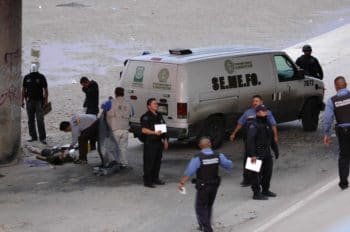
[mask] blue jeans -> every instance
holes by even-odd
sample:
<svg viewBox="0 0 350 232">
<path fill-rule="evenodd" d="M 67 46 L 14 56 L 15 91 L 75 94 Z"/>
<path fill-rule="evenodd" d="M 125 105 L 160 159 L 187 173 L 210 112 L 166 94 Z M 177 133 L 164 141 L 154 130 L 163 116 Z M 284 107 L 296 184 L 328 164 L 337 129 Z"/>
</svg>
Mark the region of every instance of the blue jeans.
<svg viewBox="0 0 350 232">
<path fill-rule="evenodd" d="M 32 138 L 36 140 L 38 138 L 36 130 L 36 122 L 38 127 L 39 139 L 41 140 L 45 140 L 46 138 L 46 132 L 45 128 L 43 110 L 42 105 L 42 101 L 27 100 L 26 107 L 28 118 L 28 122 L 29 134 Z"/>
</svg>

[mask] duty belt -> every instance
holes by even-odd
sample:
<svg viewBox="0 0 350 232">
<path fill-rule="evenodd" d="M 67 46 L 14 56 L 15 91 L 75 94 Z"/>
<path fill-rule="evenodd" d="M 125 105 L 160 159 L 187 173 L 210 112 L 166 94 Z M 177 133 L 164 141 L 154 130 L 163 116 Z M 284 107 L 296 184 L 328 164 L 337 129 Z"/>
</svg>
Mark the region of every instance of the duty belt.
<svg viewBox="0 0 350 232">
<path fill-rule="evenodd" d="M 194 182 L 198 185 L 216 185 L 220 184 L 221 179 L 219 176 L 213 179 L 205 180 L 200 179 L 196 179 L 196 182 Z"/>
</svg>

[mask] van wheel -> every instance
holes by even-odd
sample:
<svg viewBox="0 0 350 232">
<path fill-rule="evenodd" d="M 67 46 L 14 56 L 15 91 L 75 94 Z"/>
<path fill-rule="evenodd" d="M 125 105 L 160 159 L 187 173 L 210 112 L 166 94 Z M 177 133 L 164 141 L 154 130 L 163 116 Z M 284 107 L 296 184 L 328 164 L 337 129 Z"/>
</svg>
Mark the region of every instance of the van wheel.
<svg viewBox="0 0 350 232">
<path fill-rule="evenodd" d="M 313 131 L 317 130 L 319 119 L 320 110 L 318 101 L 315 99 L 310 99 L 312 100 L 308 100 L 305 105 L 304 108 L 302 116 L 302 123 L 304 131 Z"/>
<path fill-rule="evenodd" d="M 204 124 L 202 130 L 202 132 L 198 138 L 198 139 L 203 136 L 208 136 L 211 140 L 213 149 L 215 149 L 219 148 L 222 144 L 224 140 L 225 136 L 225 122 L 223 118 L 219 116 L 214 116 L 209 118 L 208 118 Z"/>
</svg>

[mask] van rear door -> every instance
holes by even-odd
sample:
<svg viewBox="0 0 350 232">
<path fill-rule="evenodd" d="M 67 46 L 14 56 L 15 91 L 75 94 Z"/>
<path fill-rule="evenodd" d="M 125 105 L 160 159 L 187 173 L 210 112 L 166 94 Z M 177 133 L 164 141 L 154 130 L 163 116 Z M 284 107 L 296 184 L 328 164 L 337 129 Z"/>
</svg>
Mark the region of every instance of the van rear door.
<svg viewBox="0 0 350 232">
<path fill-rule="evenodd" d="M 146 102 L 148 98 L 155 98 L 159 104 L 159 111 L 167 122 L 167 124 L 171 123 L 172 119 L 175 118 L 176 110 L 175 97 L 177 70 L 177 65 L 150 61 L 130 60 L 122 77 L 122 85 L 126 90 L 126 97 L 130 99 L 130 101 L 134 108 L 135 113 L 130 122 L 140 123 L 140 116 L 147 111 Z"/>
</svg>

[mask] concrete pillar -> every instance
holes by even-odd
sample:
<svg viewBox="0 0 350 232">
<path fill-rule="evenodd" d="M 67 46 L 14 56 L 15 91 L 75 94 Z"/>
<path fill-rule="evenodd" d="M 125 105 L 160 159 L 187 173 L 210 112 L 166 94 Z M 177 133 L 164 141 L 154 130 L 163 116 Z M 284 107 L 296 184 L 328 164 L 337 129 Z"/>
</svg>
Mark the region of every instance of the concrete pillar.
<svg viewBox="0 0 350 232">
<path fill-rule="evenodd" d="M 22 19 L 22 0 L 0 0 L 0 164 L 6 164 L 15 160 L 20 149 L 21 137 L 21 110 L 20 106 L 21 94 L 21 57 Z"/>
</svg>

